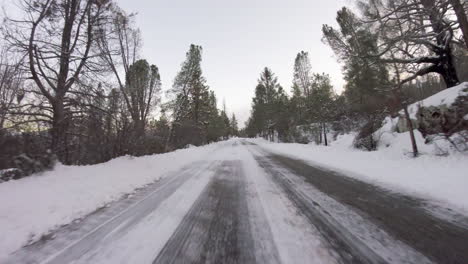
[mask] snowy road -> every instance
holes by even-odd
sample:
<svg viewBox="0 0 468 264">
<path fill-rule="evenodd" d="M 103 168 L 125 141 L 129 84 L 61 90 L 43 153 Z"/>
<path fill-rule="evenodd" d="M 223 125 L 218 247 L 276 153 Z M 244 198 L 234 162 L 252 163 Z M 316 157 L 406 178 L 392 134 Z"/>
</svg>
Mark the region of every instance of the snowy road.
<svg viewBox="0 0 468 264">
<path fill-rule="evenodd" d="M 372 185 L 320 168 L 310 166 L 304 162 L 269 152 L 254 144 L 244 140 L 229 141 L 214 152 L 208 160 L 192 164 L 150 185 L 83 218 L 58 229 L 52 234 L 18 251 L 8 259 L 6 263 L 468 263 L 468 220 L 446 209 L 427 205 L 425 201 L 395 193 L 390 193 Z"/>
</svg>

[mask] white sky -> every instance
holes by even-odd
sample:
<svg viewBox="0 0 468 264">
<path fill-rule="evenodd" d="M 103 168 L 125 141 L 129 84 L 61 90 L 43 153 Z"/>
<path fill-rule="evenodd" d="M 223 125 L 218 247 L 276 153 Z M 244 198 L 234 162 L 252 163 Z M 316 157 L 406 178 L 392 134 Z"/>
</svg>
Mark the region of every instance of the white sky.
<svg viewBox="0 0 468 264">
<path fill-rule="evenodd" d="M 202 45 L 204 50 L 202 68 L 210 88 L 216 92 L 220 105 L 225 98 L 228 110 L 236 114 L 242 127 L 248 117 L 252 98 L 259 74 L 265 66 L 270 67 L 277 76 L 282 86 L 289 92 L 292 83 L 293 65 L 296 54 L 302 50 L 309 51 L 314 72 L 325 72 L 331 75 L 336 92 L 341 92 L 344 83 L 341 72 L 341 68 L 330 48 L 322 43 L 321 24 L 336 25 L 335 21 L 336 13 L 342 6 L 350 4 L 350 0 L 239 0 L 231 1 L 217 0 L 117 0 L 120 6 L 128 12 L 138 13 L 136 21 L 142 32 L 144 44 L 143 55 L 150 63 L 155 64 L 160 68 L 164 90 L 169 88 L 184 59 L 190 44 Z"/>
</svg>

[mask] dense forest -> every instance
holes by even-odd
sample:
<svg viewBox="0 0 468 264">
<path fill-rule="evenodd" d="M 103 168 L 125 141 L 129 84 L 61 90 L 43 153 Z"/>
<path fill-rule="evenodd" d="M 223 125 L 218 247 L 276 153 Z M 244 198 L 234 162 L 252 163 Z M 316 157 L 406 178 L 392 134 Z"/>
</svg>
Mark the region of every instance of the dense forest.
<svg viewBox="0 0 468 264">
<path fill-rule="evenodd" d="M 226 106 L 219 110 L 217 97 L 207 84 L 202 71 L 202 46 L 191 45 L 170 90 L 166 94 L 169 100 L 163 100 L 165 96 L 161 90 L 161 77 L 157 66 L 142 56 L 142 36 L 134 21 L 135 15 L 127 13 L 112 1 L 82 0 L 61 1 L 51 0 L 19 0 L 21 14 L 17 17 L 6 17 L 1 26 L 0 89 L 0 169 L 19 167 L 24 175 L 52 167 L 55 159 L 64 164 L 93 164 L 103 162 L 122 155 L 138 156 L 165 152 L 191 145 L 201 145 L 230 137 L 238 133 L 236 117 L 227 115 Z"/>
<path fill-rule="evenodd" d="M 251 116 L 247 124 L 245 132 L 250 137 L 262 136 L 266 139 L 287 142 L 309 142 L 302 135 L 312 134 L 316 143 L 328 146 L 330 131 L 332 135 L 359 131 L 354 143 L 355 147 L 375 151 L 378 139 L 373 138 L 373 134 L 382 124 L 385 116 L 398 116 L 401 109 L 405 113 L 401 118 L 406 119 L 414 156 L 419 155 L 413 132 L 417 125 L 416 120 L 411 120 L 407 108 L 409 104 L 419 101 L 444 89 L 455 86 L 468 79 L 468 26 L 466 14 L 467 5 L 457 0 L 358 0 L 358 10 L 355 12 L 345 7 L 338 11 L 336 16 L 337 28 L 326 25 L 322 27 L 323 41 L 332 49 L 343 66 L 344 78 L 346 82 L 343 93 L 337 95 L 327 73 L 313 73 L 311 66 L 312 54 L 302 51 L 297 54 L 294 65 L 294 75 L 290 97 L 285 93 L 271 69 L 267 68 L 261 73 L 252 103 Z M 430 134 L 442 134 L 448 139 L 455 133 L 468 130 L 465 118 L 468 107 L 468 97 L 454 111 L 458 113 L 457 118 L 448 113 L 443 113 L 435 121 L 431 120 L 433 128 Z M 465 146 L 468 138 L 465 132 L 463 134 Z"/>
</svg>

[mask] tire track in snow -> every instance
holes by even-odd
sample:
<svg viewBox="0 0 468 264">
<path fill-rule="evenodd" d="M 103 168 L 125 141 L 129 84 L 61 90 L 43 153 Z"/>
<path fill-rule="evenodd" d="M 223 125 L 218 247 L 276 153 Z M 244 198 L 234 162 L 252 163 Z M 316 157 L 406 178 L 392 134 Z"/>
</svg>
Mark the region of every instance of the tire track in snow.
<svg viewBox="0 0 468 264">
<path fill-rule="evenodd" d="M 389 192 L 367 183 L 353 179 L 322 169 L 313 167 L 301 161 L 279 155 L 271 154 L 268 158 L 278 165 L 286 168 L 294 174 L 302 178 L 305 183 L 313 186 L 338 202 L 351 208 L 393 237 L 395 241 L 400 241 L 427 257 L 431 261 L 438 263 L 456 263 L 465 264 L 468 258 L 468 228 L 436 217 L 426 211 L 422 200 L 408 196 Z M 408 260 L 409 263 L 422 263 L 423 260 Z"/>
<path fill-rule="evenodd" d="M 271 178 L 260 166 L 250 151 L 245 146 L 245 142 L 242 142 L 244 146 L 240 153 L 243 158 L 243 166 L 248 179 L 249 192 L 253 197 L 248 201 L 251 207 L 251 221 L 256 223 L 254 226 L 258 227 L 255 237 L 255 241 L 257 245 L 257 253 L 265 258 L 265 263 L 325 263 L 323 264 L 339 263 L 339 256 L 328 246 L 327 242 L 316 227 L 310 224 L 308 220 L 291 201 L 287 195 Z"/>
<path fill-rule="evenodd" d="M 153 263 L 255 263 L 254 244 L 249 221 L 249 215 L 246 194 L 245 177 L 241 171 L 241 161 L 223 161 L 209 184 L 191 208 Z"/>
<path fill-rule="evenodd" d="M 376 254 L 368 247 L 355 238 L 343 228 L 342 228 L 336 223 L 332 223 L 323 216 L 321 212 L 315 210 L 313 205 L 309 204 L 305 198 L 280 174 L 272 168 L 268 161 L 260 157 L 256 156 L 256 159 L 258 163 L 272 178 L 281 188 L 292 202 L 309 221 L 313 225 L 317 228 L 332 249 L 340 256 L 342 263 L 364 263 L 369 264 L 388 263 L 377 254 Z"/>
</svg>

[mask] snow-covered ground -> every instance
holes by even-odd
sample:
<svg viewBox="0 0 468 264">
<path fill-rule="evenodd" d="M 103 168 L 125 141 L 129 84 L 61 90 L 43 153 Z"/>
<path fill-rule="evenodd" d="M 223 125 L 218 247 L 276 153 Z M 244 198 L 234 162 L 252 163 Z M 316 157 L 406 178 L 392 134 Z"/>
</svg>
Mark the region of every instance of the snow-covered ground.
<svg viewBox="0 0 468 264">
<path fill-rule="evenodd" d="M 404 114 L 402 109 L 399 117 L 392 118 L 390 117 L 386 117 L 382 124 L 382 127 L 374 133 L 374 138 L 378 140 L 379 144 L 378 149 L 383 150 L 390 147 L 386 152 L 392 151 L 394 154 L 399 155 L 403 151 L 409 152 L 409 143 L 408 145 L 409 132 L 403 133 L 397 133 L 397 126 L 400 118 L 403 118 Z M 408 109 L 411 119 L 416 120 L 416 115 L 420 107 L 442 106 L 451 107 L 458 97 L 468 95 L 468 81 L 457 86 L 446 89 L 423 100 L 412 104 L 408 106 Z M 437 155 L 460 154 L 459 152 L 464 150 L 467 147 L 462 143 L 455 148 L 453 144 L 446 140 L 444 136 L 431 136 L 430 144 L 427 144 L 419 131 L 415 130 L 415 135 L 419 150 L 424 155 Z M 460 136 L 456 133 L 450 137 L 453 142 L 459 142 L 456 137 Z"/>
<path fill-rule="evenodd" d="M 304 160 L 312 164 L 340 172 L 347 176 L 356 178 L 377 184 L 387 189 L 410 194 L 430 200 L 436 203 L 447 204 L 468 213 L 468 156 L 464 154 L 455 154 L 445 157 L 427 154 L 421 156 L 416 159 L 407 154 L 411 148 L 410 139 L 408 133 L 396 134 L 388 147 L 382 145 L 378 151 L 368 152 L 355 149 L 351 146 L 354 139 L 353 134 L 339 136 L 337 140 L 327 147 L 312 144 L 272 143 L 262 139 L 251 139 L 250 141 L 260 145 L 270 151 Z M 432 146 L 424 145 L 422 136 L 416 131 L 419 145 L 423 152 Z"/>
<path fill-rule="evenodd" d="M 448 107 L 452 105 L 458 97 L 468 95 L 468 82 L 464 82 L 459 85 L 443 90 L 425 99 L 415 103 L 408 106 L 408 110 L 412 119 L 416 119 L 416 115 L 419 107 L 423 107 L 436 106 L 444 105 Z M 400 114 L 403 115 L 403 111 L 401 111 Z"/>
<path fill-rule="evenodd" d="M 102 164 L 87 166 L 57 166 L 54 171 L 0 184 L 0 260 L 13 251 L 30 242 L 36 241 L 44 234 L 61 225 L 69 223 L 73 220 L 84 216 L 126 194 L 132 193 L 136 189 L 142 187 L 170 174 L 171 171 L 177 170 L 193 162 L 202 160 L 221 147 L 225 142 L 201 147 L 195 147 L 164 154 L 136 158 L 130 157 L 121 157 Z"/>
</svg>

